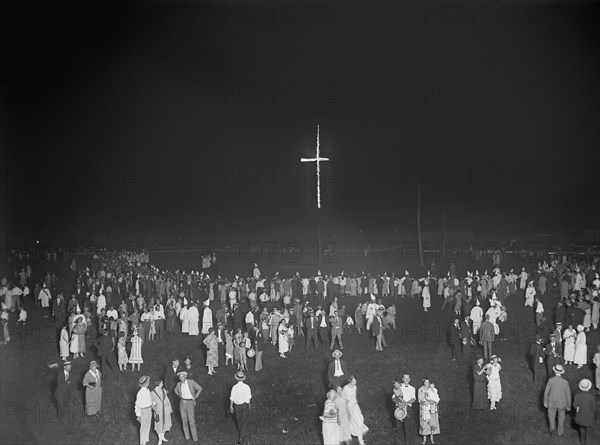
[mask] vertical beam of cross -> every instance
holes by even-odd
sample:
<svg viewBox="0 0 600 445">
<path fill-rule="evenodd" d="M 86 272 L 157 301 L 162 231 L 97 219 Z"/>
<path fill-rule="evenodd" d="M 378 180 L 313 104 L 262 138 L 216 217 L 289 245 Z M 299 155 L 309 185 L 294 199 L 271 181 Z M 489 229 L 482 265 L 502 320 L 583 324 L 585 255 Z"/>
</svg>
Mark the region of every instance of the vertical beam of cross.
<svg viewBox="0 0 600 445">
<path fill-rule="evenodd" d="M 320 156 L 320 148 L 319 129 L 319 125 L 317 125 L 316 153 L 316 158 L 301 158 L 301 162 L 316 162 L 317 182 L 317 206 L 320 210 L 321 206 L 321 198 L 320 175 L 320 163 L 324 161 L 329 161 L 329 158 L 323 157 Z"/>
</svg>

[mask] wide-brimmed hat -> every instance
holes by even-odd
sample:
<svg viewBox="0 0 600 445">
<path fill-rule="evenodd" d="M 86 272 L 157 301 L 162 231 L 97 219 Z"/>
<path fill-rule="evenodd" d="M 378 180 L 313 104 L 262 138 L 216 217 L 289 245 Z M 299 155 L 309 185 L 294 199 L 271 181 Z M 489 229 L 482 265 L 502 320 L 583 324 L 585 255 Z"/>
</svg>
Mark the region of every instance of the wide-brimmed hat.
<svg viewBox="0 0 600 445">
<path fill-rule="evenodd" d="M 552 369 L 555 374 L 560 375 L 565 373 L 565 371 L 562 365 L 558 364 L 557 363 Z"/>
<path fill-rule="evenodd" d="M 234 376 L 236 380 L 241 381 L 245 380 L 246 378 L 245 374 L 241 371 L 238 371 Z"/>
<path fill-rule="evenodd" d="M 592 385 L 592 384 L 591 380 L 587 379 L 583 379 L 580 381 L 578 386 L 581 391 L 588 391 L 591 389 Z"/>
<path fill-rule="evenodd" d="M 503 360 L 495 354 L 494 354 L 490 357 L 490 361 L 495 360 L 493 359 L 497 359 L 498 362 L 500 362 Z"/>
<path fill-rule="evenodd" d="M 340 350 L 336 349 L 337 350 L 333 351 L 332 356 L 337 359 L 338 359 L 342 356 L 342 352 Z"/>
</svg>

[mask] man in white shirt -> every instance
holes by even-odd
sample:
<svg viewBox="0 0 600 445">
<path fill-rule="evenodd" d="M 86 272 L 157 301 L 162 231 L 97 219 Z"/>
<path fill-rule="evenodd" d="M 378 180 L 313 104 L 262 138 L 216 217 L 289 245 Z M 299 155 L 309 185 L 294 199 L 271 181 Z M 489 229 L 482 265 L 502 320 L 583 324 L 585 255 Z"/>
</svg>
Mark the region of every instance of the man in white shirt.
<svg viewBox="0 0 600 445">
<path fill-rule="evenodd" d="M 198 442 L 198 438 L 194 412 L 197 399 L 202 391 L 202 387 L 193 380 L 187 380 L 187 372 L 182 371 L 177 374 L 180 380 L 175 387 L 175 393 L 180 399 L 180 412 L 185 439 L 190 440 L 190 431 L 194 442 Z"/>
<path fill-rule="evenodd" d="M 416 391 L 413 386 L 409 385 L 410 379 L 410 374 L 404 373 L 402 379 L 400 386 L 401 397 L 393 397 L 394 401 L 400 406 L 404 407 L 406 412 L 406 416 L 402 421 L 396 420 L 396 433 L 399 439 L 401 429 L 403 430 L 406 444 L 411 444 L 415 443 L 416 433 L 416 428 L 414 412 L 412 405 L 416 400 Z"/>
<path fill-rule="evenodd" d="M 154 315 L 155 325 L 156 337 L 159 341 L 164 339 L 165 325 L 165 319 L 164 306 L 160 302 L 156 302 L 158 303 L 154 307 Z"/>
<path fill-rule="evenodd" d="M 536 326 L 539 326 L 542 320 L 544 313 L 544 308 L 542 302 L 541 302 L 539 297 L 536 297 L 535 302 L 536 300 L 536 308 L 535 312 L 536 320 Z"/>
<path fill-rule="evenodd" d="M 249 310 L 246 315 L 245 318 L 245 322 L 247 331 L 250 333 L 254 330 L 254 326 L 255 320 L 254 314 L 252 310 Z"/>
<path fill-rule="evenodd" d="M 140 423 L 140 445 L 146 445 L 149 441 L 149 434 L 152 417 L 152 400 L 149 388 L 150 378 L 149 376 L 142 376 L 138 382 L 140 389 L 137 394 L 135 404 L 135 413 L 137 421 Z"/>
<path fill-rule="evenodd" d="M 248 414 L 250 407 L 251 397 L 251 388 L 243 381 L 247 378 L 242 371 L 238 371 L 235 375 L 235 379 L 239 382 L 232 387 L 230 398 L 230 412 L 235 415 L 239 433 L 238 445 L 245 445 L 248 422 Z"/>
<path fill-rule="evenodd" d="M 336 389 L 339 387 L 343 387 L 347 381 L 347 374 L 348 376 L 346 361 L 341 360 L 342 352 L 336 349 L 332 354 L 334 360 L 329 363 L 328 370 L 328 380 L 331 388 Z"/>
</svg>

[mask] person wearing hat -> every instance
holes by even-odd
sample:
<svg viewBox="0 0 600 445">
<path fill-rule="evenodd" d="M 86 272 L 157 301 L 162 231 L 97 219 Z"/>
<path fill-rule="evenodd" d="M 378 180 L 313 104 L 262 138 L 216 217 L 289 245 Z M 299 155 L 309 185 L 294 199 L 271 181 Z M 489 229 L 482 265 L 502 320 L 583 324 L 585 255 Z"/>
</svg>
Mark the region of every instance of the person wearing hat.
<svg viewBox="0 0 600 445">
<path fill-rule="evenodd" d="M 323 413 L 319 418 L 322 422 L 322 432 L 324 445 L 338 445 L 341 441 L 343 433 L 341 429 L 341 420 L 339 404 L 346 404 L 346 401 L 342 397 L 338 395 L 334 389 L 328 391 L 327 396 L 327 400 L 325 401 Z M 348 416 L 347 409 L 346 411 L 346 416 Z M 336 401 L 340 401 L 337 404 Z"/>
<path fill-rule="evenodd" d="M 541 344 L 542 340 L 541 336 L 538 335 L 535 342 L 531 345 L 530 349 L 530 353 L 532 360 L 533 379 L 534 383 L 536 389 L 540 389 L 543 387 L 545 379 L 544 364 L 544 349 Z"/>
<path fill-rule="evenodd" d="M 550 378 L 546 385 L 544 393 L 544 407 L 548 408 L 549 428 L 549 432 L 551 436 L 557 428 L 558 430 L 558 437 L 563 436 L 564 432 L 565 411 L 570 411 L 571 405 L 571 393 L 569 383 L 562 376 L 565 371 L 561 364 L 556 364 L 552 369 L 554 377 Z M 557 415 L 558 417 L 558 426 L 557 423 Z"/>
<path fill-rule="evenodd" d="M 593 429 L 597 413 L 595 396 L 589 392 L 592 387 L 592 382 L 588 379 L 582 379 L 578 385 L 580 391 L 575 394 L 573 403 L 573 407 L 575 410 L 575 423 L 579 426 L 581 445 L 587 445 L 592 444 Z"/>
<path fill-rule="evenodd" d="M 89 369 L 84 376 L 83 383 L 83 387 L 85 387 L 85 411 L 88 416 L 94 415 L 98 416 L 101 410 L 102 396 L 101 373 L 98 369 L 98 365 L 96 361 L 91 361 L 89 365 Z"/>
<path fill-rule="evenodd" d="M 153 409 L 155 417 L 154 420 L 154 428 L 159 438 L 158 445 L 162 445 L 162 442 L 166 442 L 165 433 L 170 431 L 172 424 L 171 416 L 172 410 L 172 406 L 169 399 L 168 392 L 164 389 L 164 385 L 162 379 L 154 379 L 154 387 L 151 394 Z"/>
<path fill-rule="evenodd" d="M 452 361 L 456 361 L 459 357 L 459 354 L 461 346 L 461 333 L 459 319 L 455 317 L 453 324 L 449 326 L 449 337 L 450 343 L 452 347 Z"/>
<path fill-rule="evenodd" d="M 235 414 L 239 434 L 238 437 L 238 445 L 242 445 L 246 443 L 248 420 L 248 413 L 250 409 L 250 405 L 252 396 L 250 387 L 244 382 L 246 378 L 245 374 L 241 371 L 237 371 L 234 377 L 238 382 L 232 387 L 230 395 L 230 410 L 231 414 Z"/>
<path fill-rule="evenodd" d="M 315 349 L 319 349 L 319 342 L 317 339 L 316 331 L 317 327 L 317 320 L 314 313 L 313 309 L 309 308 L 305 323 L 306 331 L 306 338 L 305 349 L 308 349 L 310 343 L 312 339 L 312 341 Z"/>
<path fill-rule="evenodd" d="M 327 374 L 330 387 L 336 389 L 339 387 L 343 387 L 347 381 L 347 375 L 348 375 L 346 362 L 343 360 L 341 360 L 342 355 L 341 351 L 336 349 L 332 354 L 334 360 L 330 362 L 328 366 L 328 370 Z"/>
<path fill-rule="evenodd" d="M 502 368 L 500 364 L 501 358 L 494 354 L 490 358 L 490 362 L 485 367 L 488 381 L 487 392 L 488 398 L 490 401 L 490 410 L 496 410 L 496 404 L 502 399 L 502 390 L 500 376 L 500 372 Z"/>
<path fill-rule="evenodd" d="M 140 445 L 145 445 L 149 443 L 149 433 L 151 424 L 153 408 L 154 403 L 149 389 L 150 377 L 145 375 L 138 380 L 138 384 L 140 388 L 136 396 L 136 400 L 134 406 L 136 418 L 140 425 Z"/>
<path fill-rule="evenodd" d="M 196 400 L 200 395 L 203 389 L 200 385 L 193 380 L 187 378 L 188 373 L 185 371 L 181 371 L 176 374 L 180 380 L 177 384 L 174 391 L 176 395 L 181 399 L 179 405 L 185 439 L 190 440 L 190 431 L 194 442 L 198 441 L 197 429 L 195 419 L 195 410 Z"/>
<path fill-rule="evenodd" d="M 343 349 L 342 336 L 344 322 L 340 316 L 338 310 L 335 310 L 333 315 L 330 319 L 331 329 L 331 342 L 330 349 L 333 349 L 336 340 L 336 338 L 341 349 Z"/>
<path fill-rule="evenodd" d="M 563 336 L 562 332 L 563 326 L 562 322 L 558 321 L 556 321 L 555 326 L 555 328 L 553 332 L 556 336 L 558 344 L 563 342 Z"/>
<path fill-rule="evenodd" d="M 56 402 L 58 419 L 62 419 L 66 408 L 69 404 L 71 397 L 72 388 L 70 375 L 71 367 L 71 361 L 63 361 L 63 368 L 57 373 L 57 381 L 54 396 Z"/>
<path fill-rule="evenodd" d="M 584 331 L 584 326 L 580 324 L 577 327 L 577 331 L 578 333 L 575 342 L 575 346 L 574 363 L 577 364 L 577 369 L 581 369 L 585 365 L 587 365 L 587 344 L 586 335 Z"/>
<path fill-rule="evenodd" d="M 373 318 L 373 322 L 371 327 L 372 331 L 372 335 L 376 337 L 376 351 L 383 351 L 387 346 L 384 336 L 383 311 L 382 309 L 378 309 L 375 314 Z"/>
</svg>

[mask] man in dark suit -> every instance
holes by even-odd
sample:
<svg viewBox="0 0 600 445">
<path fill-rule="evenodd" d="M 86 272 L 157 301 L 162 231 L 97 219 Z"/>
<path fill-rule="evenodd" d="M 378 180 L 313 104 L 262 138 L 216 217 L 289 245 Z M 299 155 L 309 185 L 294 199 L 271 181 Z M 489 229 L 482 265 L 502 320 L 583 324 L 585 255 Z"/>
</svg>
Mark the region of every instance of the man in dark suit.
<svg viewBox="0 0 600 445">
<path fill-rule="evenodd" d="M 74 293 L 81 311 L 83 311 L 83 310 L 85 306 L 85 292 L 82 288 L 81 284 L 77 282 L 76 288 Z"/>
<path fill-rule="evenodd" d="M 66 304 L 62 293 L 59 293 L 56 298 L 52 304 L 52 313 L 54 317 L 56 324 L 59 329 L 63 329 L 62 328 L 66 322 L 67 317 L 66 308 Z"/>
<path fill-rule="evenodd" d="M 71 365 L 71 361 L 65 361 L 63 364 L 63 369 L 59 370 L 57 376 L 57 380 L 55 392 L 55 397 L 57 409 L 57 418 L 62 419 L 70 402 L 71 394 L 73 385 L 70 377 Z"/>
<path fill-rule="evenodd" d="M 376 312 L 377 313 L 373 316 L 373 320 L 371 328 L 372 335 L 376 338 L 376 351 L 383 351 L 383 347 L 387 347 L 384 336 L 383 332 L 384 328 L 383 321 L 383 309 L 379 308 Z"/>
<path fill-rule="evenodd" d="M 536 342 L 532 344 L 530 350 L 530 354 L 532 358 L 533 379 L 536 389 L 541 389 L 544 385 L 545 380 L 544 363 L 544 349 L 541 344 L 542 340 L 540 336 L 536 336 Z"/>
<path fill-rule="evenodd" d="M 336 349 L 332 354 L 334 360 L 329 363 L 327 376 L 331 388 L 336 389 L 339 387 L 343 387 L 347 382 L 347 377 L 348 375 L 346 362 L 341 360 L 342 352 Z"/>
<path fill-rule="evenodd" d="M 98 341 L 97 346 L 97 354 L 101 361 L 101 369 L 104 374 L 107 370 L 107 361 L 110 366 L 112 372 L 116 375 L 116 371 L 117 365 L 115 359 L 113 338 L 109 336 L 109 330 L 104 330 L 102 335 Z"/>
<path fill-rule="evenodd" d="M 470 354 L 470 349 L 472 341 L 471 330 L 469 324 L 470 316 L 466 314 L 464 319 L 460 325 L 460 331 L 462 343 L 462 354 L 463 358 L 467 358 Z M 467 313 L 470 314 L 470 311 Z"/>
<path fill-rule="evenodd" d="M 313 310 L 309 308 L 308 315 L 306 318 L 306 340 L 305 349 L 308 349 L 311 339 L 315 348 L 315 349 L 319 349 L 319 346 L 316 334 L 317 321 Z"/>
<path fill-rule="evenodd" d="M 556 428 L 559 437 L 564 436 L 564 430 L 565 412 L 571 410 L 571 392 L 569 384 L 562 376 L 565 372 L 563 366 L 558 364 L 551 369 L 555 376 L 549 379 L 544 392 L 544 407 L 548 408 L 549 428 L 549 432 L 551 436 Z"/>
<path fill-rule="evenodd" d="M 550 342 L 545 346 L 544 352 L 546 355 L 547 372 L 549 376 L 552 375 L 553 369 L 556 365 L 562 365 L 562 359 L 563 355 L 562 344 L 557 342 L 557 338 L 555 334 L 550 334 Z"/>
<path fill-rule="evenodd" d="M 452 361 L 456 361 L 459 356 L 459 354 L 461 343 L 461 335 L 459 323 L 459 319 L 458 318 L 454 320 L 454 322 L 449 329 L 449 336 L 450 342 L 452 346 Z"/>
<path fill-rule="evenodd" d="M 173 357 L 171 363 L 166 367 L 163 380 L 163 384 L 164 388 L 168 391 L 172 406 L 175 406 L 175 402 L 176 400 L 174 390 L 179 380 L 176 374 L 184 369 L 180 369 L 180 363 L 178 357 Z"/>
</svg>

